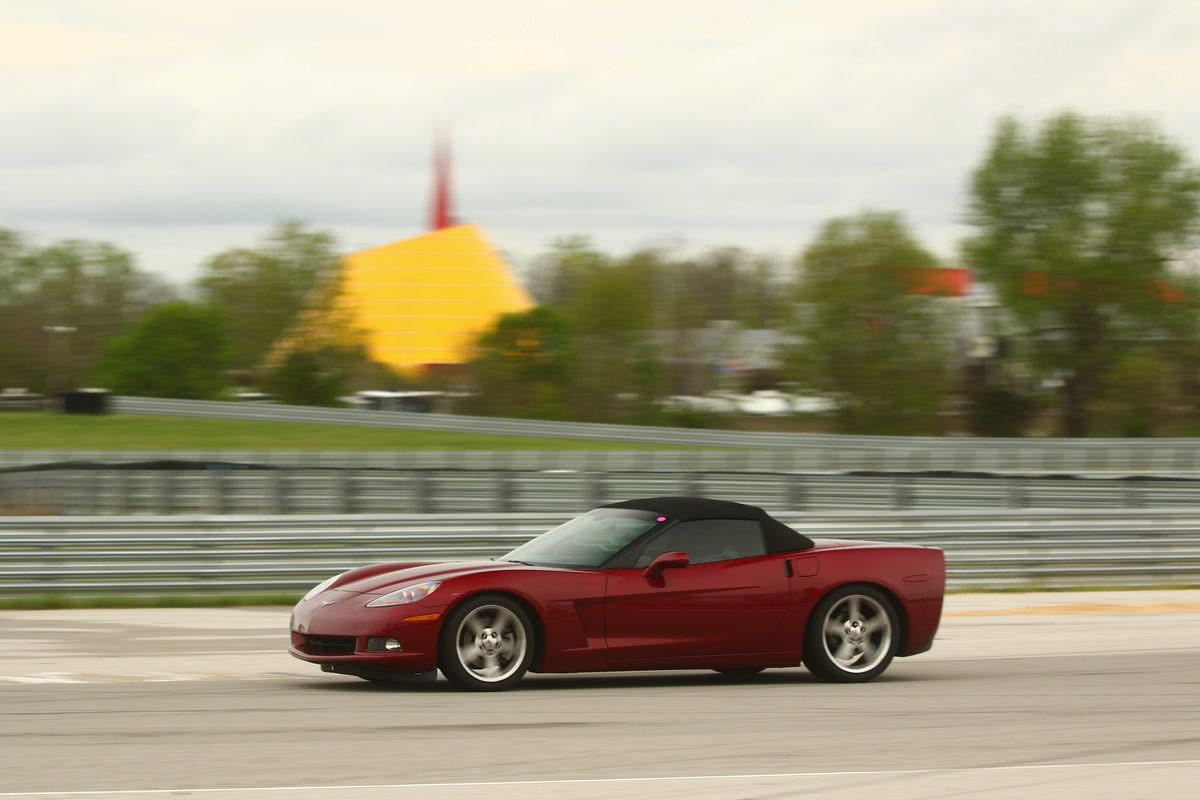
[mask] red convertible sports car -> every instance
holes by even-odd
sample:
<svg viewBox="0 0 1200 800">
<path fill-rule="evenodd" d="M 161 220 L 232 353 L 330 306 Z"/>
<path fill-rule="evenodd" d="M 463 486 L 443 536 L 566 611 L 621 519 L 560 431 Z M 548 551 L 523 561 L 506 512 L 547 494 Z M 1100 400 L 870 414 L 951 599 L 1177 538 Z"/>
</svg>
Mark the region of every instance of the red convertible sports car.
<svg viewBox="0 0 1200 800">
<path fill-rule="evenodd" d="M 374 680 L 434 679 L 438 669 L 459 688 L 496 691 L 512 687 L 526 673 L 703 668 L 734 675 L 803 664 L 821 680 L 859 683 L 879 676 L 894 658 L 928 651 L 941 618 L 945 579 L 944 555 L 938 548 L 844 540 L 811 540 L 754 506 L 703 498 L 663 497 L 612 503 L 576 517 L 493 561 L 383 563 L 350 570 L 315 586 L 293 609 L 290 654 L 333 672 Z"/>
</svg>

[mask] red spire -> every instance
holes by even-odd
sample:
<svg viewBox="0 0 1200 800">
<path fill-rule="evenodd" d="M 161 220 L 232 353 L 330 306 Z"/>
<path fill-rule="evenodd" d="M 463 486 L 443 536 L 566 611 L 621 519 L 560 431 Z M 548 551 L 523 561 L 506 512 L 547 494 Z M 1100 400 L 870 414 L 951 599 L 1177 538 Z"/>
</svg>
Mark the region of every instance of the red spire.
<svg viewBox="0 0 1200 800">
<path fill-rule="evenodd" d="M 450 178 L 450 151 L 448 138 L 440 134 L 435 144 L 434 163 L 434 185 L 430 219 L 430 229 L 434 231 L 449 227 L 455 224 L 452 209 Z"/>
</svg>

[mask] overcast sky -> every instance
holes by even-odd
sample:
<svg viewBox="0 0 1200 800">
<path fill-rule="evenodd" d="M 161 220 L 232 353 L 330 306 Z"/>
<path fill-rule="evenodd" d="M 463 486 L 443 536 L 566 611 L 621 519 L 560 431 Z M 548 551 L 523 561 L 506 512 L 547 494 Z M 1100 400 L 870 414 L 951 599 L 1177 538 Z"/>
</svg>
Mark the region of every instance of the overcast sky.
<svg viewBox="0 0 1200 800">
<path fill-rule="evenodd" d="M 1199 158 L 1200 1 L 910 0 L 845 2 L 668 0 L 338 1 L 314 0 L 0 0 L 0 226 L 18 229 L 38 244 L 71 236 L 110 240 L 136 253 L 141 266 L 179 281 L 192 277 L 205 257 L 227 247 L 253 244 L 276 219 L 295 216 L 336 232 L 349 250 L 421 233 L 427 214 L 433 132 L 440 122 L 452 128 L 458 216 L 483 226 L 496 246 L 524 261 L 558 236 L 582 232 L 614 252 L 667 241 L 691 249 L 730 244 L 792 256 L 823 220 L 869 207 L 904 211 L 925 243 L 951 261 L 961 234 L 967 175 L 981 157 L 997 116 L 1011 112 L 1029 120 L 1067 107 L 1090 113 L 1148 115 Z"/>
</svg>

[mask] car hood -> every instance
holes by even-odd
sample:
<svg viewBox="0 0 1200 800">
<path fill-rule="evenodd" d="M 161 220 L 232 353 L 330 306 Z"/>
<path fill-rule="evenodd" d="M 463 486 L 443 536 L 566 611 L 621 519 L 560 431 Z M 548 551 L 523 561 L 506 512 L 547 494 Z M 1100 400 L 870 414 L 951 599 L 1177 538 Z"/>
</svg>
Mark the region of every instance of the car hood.
<svg viewBox="0 0 1200 800">
<path fill-rule="evenodd" d="M 443 580 L 462 575 L 517 570 L 542 569 L 512 562 L 496 561 L 466 561 L 411 565 L 403 563 L 380 565 L 369 574 L 361 577 L 350 575 L 330 588 L 340 591 L 364 594 L 385 594 L 407 585 L 435 580 Z"/>
</svg>

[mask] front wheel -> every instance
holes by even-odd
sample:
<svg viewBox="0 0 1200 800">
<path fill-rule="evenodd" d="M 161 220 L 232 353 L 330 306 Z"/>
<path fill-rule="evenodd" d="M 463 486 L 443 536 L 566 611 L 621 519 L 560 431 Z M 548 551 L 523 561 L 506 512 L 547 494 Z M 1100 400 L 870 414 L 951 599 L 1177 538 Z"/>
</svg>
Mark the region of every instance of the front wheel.
<svg viewBox="0 0 1200 800">
<path fill-rule="evenodd" d="M 451 613 L 444 625 L 440 641 L 439 666 L 446 678 L 458 688 L 476 691 L 496 691 L 511 688 L 527 671 L 533 660 L 535 629 L 526 611 L 516 602 L 506 595 L 488 594 L 470 598 Z"/>
<path fill-rule="evenodd" d="M 804 663 L 817 678 L 834 682 L 864 682 L 872 680 L 886 670 L 898 647 L 899 627 L 897 613 L 891 600 L 879 590 L 869 586 L 851 585 L 834 590 L 819 602 L 810 620 L 805 636 Z"/>
</svg>

